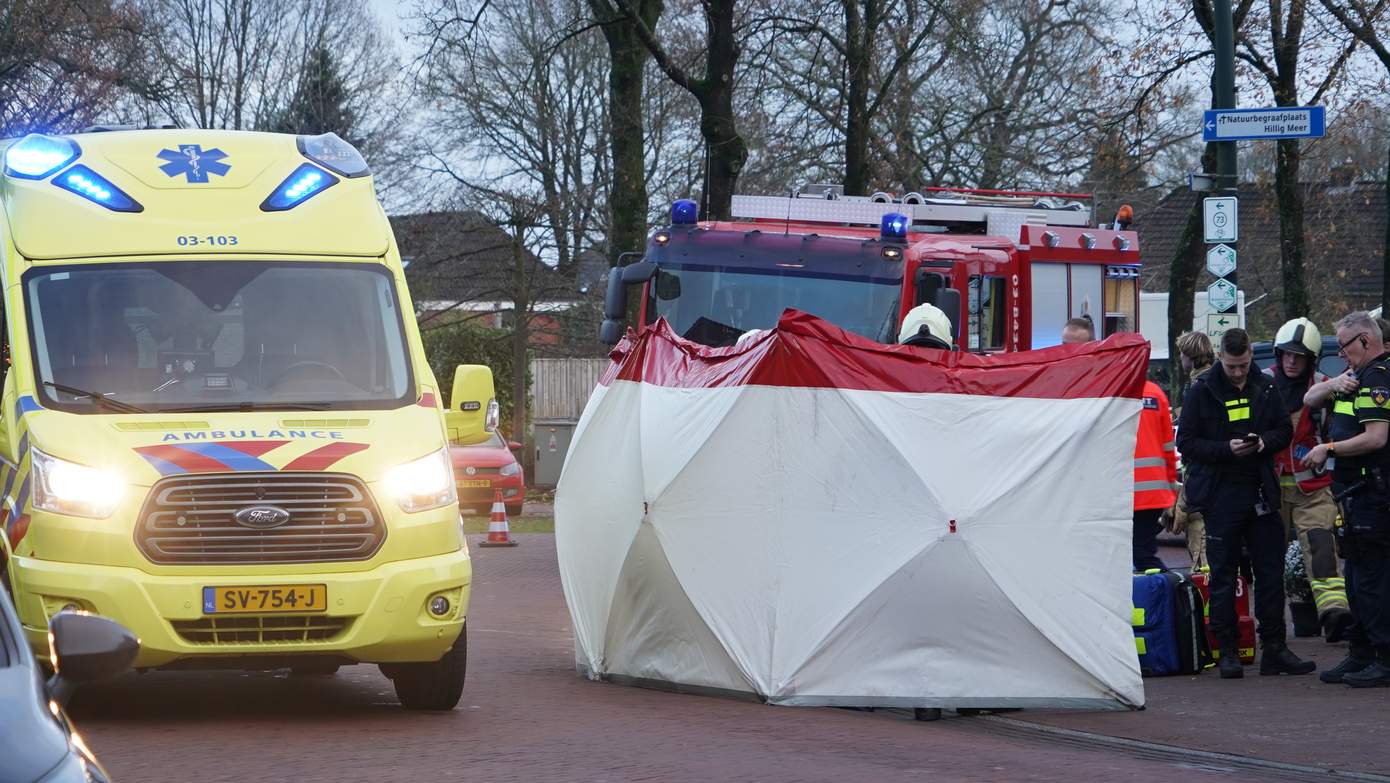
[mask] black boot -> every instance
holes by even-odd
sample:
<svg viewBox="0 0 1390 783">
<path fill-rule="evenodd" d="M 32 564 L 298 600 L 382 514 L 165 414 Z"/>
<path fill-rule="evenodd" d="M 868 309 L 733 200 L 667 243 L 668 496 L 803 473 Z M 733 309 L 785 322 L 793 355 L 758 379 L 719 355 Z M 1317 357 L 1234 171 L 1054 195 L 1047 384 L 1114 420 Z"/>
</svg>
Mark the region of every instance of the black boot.
<svg viewBox="0 0 1390 783">
<path fill-rule="evenodd" d="M 1284 674 L 1299 675 L 1311 673 L 1316 669 L 1316 663 L 1303 660 L 1297 656 L 1282 643 L 1271 643 L 1263 646 L 1260 664 L 1260 675 L 1273 675 Z"/>
<path fill-rule="evenodd" d="M 1355 688 L 1390 687 L 1390 662 L 1383 658 L 1371 663 L 1360 671 L 1345 674 L 1342 680 L 1345 684 Z"/>
<path fill-rule="evenodd" d="M 1319 678 L 1322 682 L 1330 684 L 1340 684 L 1344 682 L 1344 676 L 1362 671 L 1371 665 L 1374 661 L 1374 656 L 1365 652 L 1353 650 L 1341 662 L 1332 668 L 1319 673 Z"/>
<path fill-rule="evenodd" d="M 1342 641 L 1345 637 L 1347 632 L 1353 624 L 1353 617 L 1347 609 L 1332 609 L 1323 617 L 1322 622 L 1326 642 L 1330 644 Z"/>
<path fill-rule="evenodd" d="M 1218 662 L 1218 668 L 1221 679 L 1237 679 L 1243 677 L 1243 666 L 1240 660 L 1237 650 L 1234 645 L 1223 645 L 1220 650 L 1220 656 Z"/>
</svg>

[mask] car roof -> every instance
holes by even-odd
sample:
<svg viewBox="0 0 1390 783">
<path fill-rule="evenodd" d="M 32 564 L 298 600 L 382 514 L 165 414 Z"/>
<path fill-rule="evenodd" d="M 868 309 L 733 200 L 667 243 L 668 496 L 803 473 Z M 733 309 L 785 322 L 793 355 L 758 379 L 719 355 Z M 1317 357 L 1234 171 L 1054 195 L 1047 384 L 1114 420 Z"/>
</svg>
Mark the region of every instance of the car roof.
<svg viewBox="0 0 1390 783">
<path fill-rule="evenodd" d="M 1328 335 L 1322 337 L 1322 342 L 1318 365 L 1318 370 L 1327 375 L 1338 375 L 1345 371 L 1347 367 L 1346 361 L 1339 355 L 1339 346 L 1334 336 Z M 1259 341 L 1251 344 L 1254 363 L 1263 370 L 1272 365 L 1274 361 L 1274 346 L 1272 341 Z"/>
</svg>

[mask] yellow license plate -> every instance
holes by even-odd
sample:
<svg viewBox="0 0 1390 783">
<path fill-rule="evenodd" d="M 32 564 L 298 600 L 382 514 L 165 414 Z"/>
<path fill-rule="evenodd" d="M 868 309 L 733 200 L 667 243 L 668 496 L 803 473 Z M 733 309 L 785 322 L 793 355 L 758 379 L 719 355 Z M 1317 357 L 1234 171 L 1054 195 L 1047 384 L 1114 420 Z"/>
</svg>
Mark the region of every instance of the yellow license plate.
<svg viewBox="0 0 1390 783">
<path fill-rule="evenodd" d="M 491 487 L 491 480 L 462 480 L 458 482 L 458 486 L 462 488 L 476 488 Z"/>
<path fill-rule="evenodd" d="M 210 614 L 321 612 L 327 609 L 326 584 L 312 585 L 256 585 L 225 587 L 203 587 L 203 613 Z"/>
</svg>

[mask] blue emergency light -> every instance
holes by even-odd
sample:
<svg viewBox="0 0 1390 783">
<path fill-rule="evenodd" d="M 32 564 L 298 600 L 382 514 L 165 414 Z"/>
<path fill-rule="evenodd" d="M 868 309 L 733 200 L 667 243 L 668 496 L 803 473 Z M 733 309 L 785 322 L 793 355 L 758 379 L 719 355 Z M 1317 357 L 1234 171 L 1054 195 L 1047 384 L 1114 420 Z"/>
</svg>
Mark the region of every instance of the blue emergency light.
<svg viewBox="0 0 1390 783">
<path fill-rule="evenodd" d="M 687 199 L 681 199 L 674 202 L 671 209 L 671 221 L 673 225 L 694 224 L 698 222 L 698 205 L 695 201 Z"/>
<path fill-rule="evenodd" d="M 887 213 L 882 216 L 881 229 L 881 238 L 886 239 L 906 239 L 909 217 L 900 213 Z"/>
<path fill-rule="evenodd" d="M 337 183 L 339 179 L 325 170 L 308 163 L 304 163 L 279 185 L 261 205 L 262 211 L 285 211 L 293 208 Z"/>
<path fill-rule="evenodd" d="M 4 166 L 6 174 L 27 179 L 42 179 L 52 174 L 78 158 L 80 151 L 76 143 L 68 139 L 46 136 L 39 134 L 30 134 L 6 148 L 4 156 Z"/>
<path fill-rule="evenodd" d="M 133 213 L 143 212 L 143 207 L 131 197 L 108 180 L 86 166 L 79 164 L 68 169 L 53 179 L 52 184 L 76 194 L 113 211 Z"/>
</svg>

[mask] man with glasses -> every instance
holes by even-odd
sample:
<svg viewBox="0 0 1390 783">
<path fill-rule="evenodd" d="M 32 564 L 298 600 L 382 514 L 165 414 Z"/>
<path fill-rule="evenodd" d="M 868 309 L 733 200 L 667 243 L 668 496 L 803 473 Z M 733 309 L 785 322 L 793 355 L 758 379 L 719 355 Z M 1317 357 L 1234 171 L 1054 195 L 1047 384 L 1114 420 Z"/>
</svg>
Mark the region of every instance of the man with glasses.
<svg viewBox="0 0 1390 783">
<path fill-rule="evenodd" d="M 1343 527 L 1338 531 L 1341 553 L 1346 560 L 1347 591 L 1355 621 L 1349 633 L 1351 644 L 1348 657 L 1320 678 L 1327 683 L 1341 682 L 1354 687 L 1390 687 L 1390 487 L 1386 486 L 1390 475 L 1390 360 L 1379 324 L 1365 312 L 1355 312 L 1342 319 L 1336 327 L 1340 354 L 1345 357 L 1356 376 L 1337 385 L 1338 378 L 1310 389 L 1306 399 L 1313 402 L 1338 392 L 1329 442 L 1312 449 L 1303 462 L 1316 468 L 1332 460 L 1334 492 L 1343 498 Z"/>
<path fill-rule="evenodd" d="M 1280 493 L 1272 456 L 1290 445 L 1293 427 L 1272 381 L 1260 372 L 1251 373 L 1252 357 L 1249 335 L 1239 327 L 1223 334 L 1215 366 L 1197 378 L 1186 393 L 1179 421 L 1177 445 L 1189 470 L 1185 488 L 1189 506 L 1203 514 L 1206 525 L 1206 550 L 1210 569 L 1210 628 L 1220 647 L 1219 672 L 1223 680 L 1244 676 L 1236 643 L 1237 618 L 1234 591 L 1242 547 L 1248 551 L 1253 570 L 1254 607 L 1262 650 L 1260 665 L 1261 675 L 1306 674 L 1317 668 L 1313 662 L 1302 660 L 1286 647 L 1284 572 L 1285 533 L 1278 513 Z"/>
</svg>

